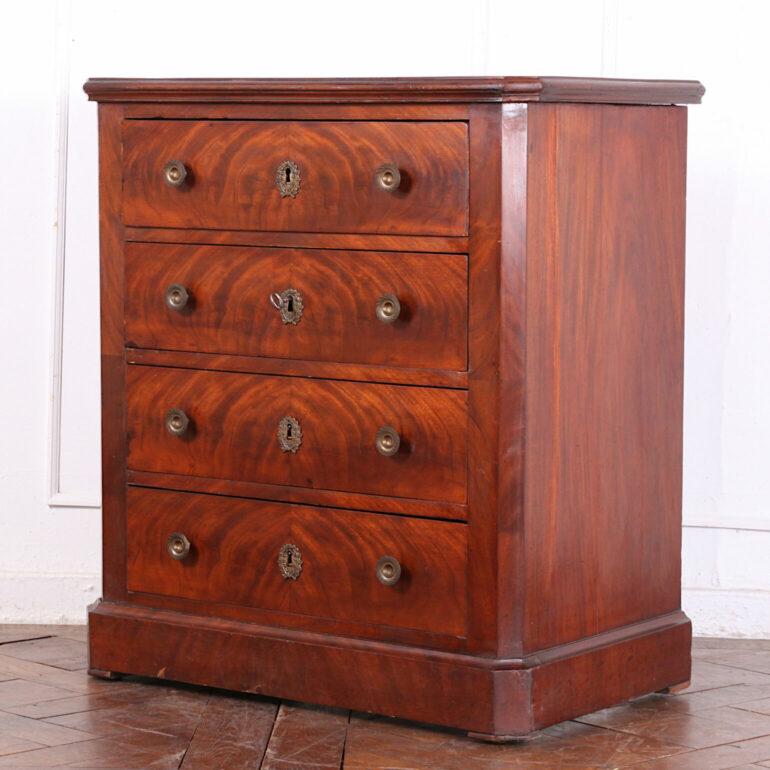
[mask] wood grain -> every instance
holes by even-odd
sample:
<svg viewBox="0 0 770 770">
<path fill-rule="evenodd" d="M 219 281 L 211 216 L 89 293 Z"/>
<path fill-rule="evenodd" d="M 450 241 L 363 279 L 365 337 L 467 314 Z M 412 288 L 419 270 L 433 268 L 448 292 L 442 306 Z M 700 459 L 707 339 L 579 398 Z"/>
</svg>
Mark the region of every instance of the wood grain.
<svg viewBox="0 0 770 770">
<path fill-rule="evenodd" d="M 538 650 L 679 608 L 680 604 L 681 488 L 685 162 L 685 113 L 684 109 L 599 106 L 530 106 L 530 132 L 527 283 L 526 562 L 524 573 L 526 624 L 524 635 L 525 650 Z"/>
<path fill-rule="evenodd" d="M 223 354 L 212 354 L 178 351 L 126 348 L 125 353 L 126 362 L 153 366 L 260 374 L 271 374 L 298 377 L 409 385 L 462 389 L 467 389 L 469 380 L 468 372 L 405 367 L 388 367 L 373 365 L 310 361 L 298 359 L 284 359 Z"/>
<path fill-rule="evenodd" d="M 268 746 L 260 770 L 287 770 L 287 766 L 294 770 L 338 770 L 343 764 L 345 743 L 350 714 L 348 710 L 311 707 L 301 704 L 283 703 L 280 708 Z"/>
<path fill-rule="evenodd" d="M 144 243 L 188 243 L 197 245 L 216 244 L 238 246 L 332 249 L 358 251 L 384 251 L 434 253 L 440 254 L 447 253 L 468 254 L 468 238 L 464 236 L 420 236 L 324 233 L 308 233 L 265 231 L 261 232 L 186 228 L 171 228 L 125 227 L 125 241 Z"/>
<path fill-rule="evenodd" d="M 131 470 L 127 470 L 127 480 L 129 484 L 182 491 L 191 491 L 249 498 L 355 509 L 368 511 L 463 521 L 467 518 L 468 504 L 453 503 L 409 498 L 315 489 L 268 483 L 238 481 L 205 477 Z"/>
<path fill-rule="evenodd" d="M 391 770 L 395 767 L 419 770 L 502 770 L 561 766 L 573 768 L 628 767 L 685 770 L 723 767 L 762 768 L 768 764 L 770 740 L 767 735 L 770 686 L 767 670 L 768 640 L 694 639 L 694 653 L 709 656 L 695 667 L 692 686 L 677 696 L 653 694 L 546 729 L 536 739 L 507 746 L 485 744 L 457 732 L 390 718 L 292 702 L 214 690 L 204 687 L 146 680 L 100 683 L 91 694 L 49 700 L 22 678 L 3 684 L 2 710 L 43 721 L 58 716 L 102 710 L 105 716 L 80 721 L 109 737 L 88 736 L 84 741 L 49 747 L 13 736 L 14 723 L 0 737 L 0 766 L 46 769 L 65 766 L 153 768 L 209 768 L 278 770 L 299 769 Z M 562 701 L 569 700 L 569 672 L 554 672 L 555 682 L 535 686 L 562 688 Z M 86 626 L 65 628 L 56 639 L 73 638 L 85 647 Z M 58 632 L 53 626 L 26 626 L 26 634 L 37 638 Z M 43 664 L 42 675 L 57 678 L 61 670 Z M 0 639 L 13 637 L 14 626 L 0 626 Z M 657 637 L 650 644 L 668 646 L 670 639 Z M 87 674 L 80 671 L 80 687 L 88 686 Z"/>
<path fill-rule="evenodd" d="M 504 740 L 654 690 L 680 686 L 690 676 L 689 621 L 679 608 L 685 139 L 685 110 L 664 105 L 701 99 L 700 83 L 547 78 L 334 80 L 96 81 L 86 88 L 100 104 L 106 602 L 91 610 L 90 670 L 163 677 L 417 719 Z M 381 601 L 371 565 L 383 549 L 398 548 L 409 565 L 407 581 Z M 292 285 L 308 300 L 299 326 L 280 327 L 267 295 Z M 276 577 L 276 549 L 304 537 L 309 564 L 297 584 Z M 407 310 L 403 326 L 377 327 L 370 304 L 393 283 Z M 287 157 L 300 164 L 303 181 L 296 199 L 279 197 L 274 168 Z M 161 293 L 172 282 L 189 283 L 194 302 L 186 314 L 168 316 Z M 374 168 L 390 160 L 402 167 L 407 184 L 394 195 L 375 189 Z M 299 418 L 304 438 L 297 454 L 281 452 L 276 433 L 281 416 Z M 170 530 L 194 533 L 191 560 L 173 563 L 162 548 Z M 402 449 L 393 459 L 379 456 L 374 444 L 377 428 L 390 424 L 402 435 Z M 190 165 L 190 185 L 176 190 L 164 185 L 161 168 L 173 156 Z M 41 677 L 42 664 L 4 656 L 0 676 Z M 183 439 L 168 434 L 163 419 L 171 406 L 185 409 L 193 424 Z M 80 693 L 74 672 L 61 670 L 51 682 Z M 708 682 L 735 683 L 716 674 Z"/>
<path fill-rule="evenodd" d="M 121 128 L 123 119 L 122 105 L 99 105 L 99 194 L 100 216 L 99 224 L 100 256 L 101 429 L 103 564 L 103 596 L 117 599 L 125 597 L 125 516 L 124 497 L 126 462 L 125 423 L 124 296 L 124 253 L 123 228 L 120 217 L 122 194 L 121 176 L 122 158 Z"/>
<path fill-rule="evenodd" d="M 130 365 L 127 376 L 128 467 L 134 470 L 161 472 L 462 503 L 466 500 L 467 463 L 466 448 L 466 397 L 464 391 L 183 370 Z M 282 451 L 277 436 L 279 421 L 287 415 L 299 420 L 303 440 L 296 453 Z M 376 433 L 383 426 L 392 426 L 401 436 L 401 447 L 396 456 L 380 456 L 375 445 Z M 170 408 L 184 409 L 192 424 L 184 437 L 171 436 L 165 426 L 165 415 Z"/>
<path fill-rule="evenodd" d="M 465 525 L 408 518 L 147 489 L 128 489 L 128 590 L 237 604 L 340 619 L 419 629 L 462 636 L 465 631 L 466 608 L 465 599 L 466 542 Z M 285 579 L 278 566 L 279 551 L 286 542 L 298 546 L 303 566 L 297 580 Z M 393 586 L 383 586 L 376 577 L 376 561 L 387 554 L 401 562 L 402 578 Z M 183 531 L 193 546 L 189 556 L 181 561 L 170 558 L 165 548 L 170 533 Z"/>
<path fill-rule="evenodd" d="M 123 218 L 126 225 L 313 232 L 347 232 L 419 235 L 465 235 L 467 231 L 468 148 L 467 125 L 461 122 L 164 121 L 132 120 L 124 123 L 124 191 Z M 296 197 L 282 197 L 275 180 L 276 169 L 287 158 L 300 168 L 300 187 Z M 403 182 L 394 193 L 378 189 L 374 172 L 386 162 L 398 165 Z M 164 183 L 163 168 L 170 159 L 182 160 L 191 176 L 182 188 L 173 188 Z"/>
<path fill-rule="evenodd" d="M 655 104 L 698 103 L 705 90 L 698 81 L 508 76 L 494 77 L 296 79 L 140 79 L 100 78 L 89 80 L 83 88 L 90 98 L 102 101 L 141 102 L 226 102 L 335 104 L 358 103 L 410 103 L 559 101 Z"/>
<path fill-rule="evenodd" d="M 183 770 L 211 770 L 216 767 L 231 770 L 239 768 L 255 768 L 259 767 L 271 736 L 279 705 L 274 701 L 266 701 L 217 693 L 210 695 L 200 716 L 194 733 L 179 767 Z"/>
<path fill-rule="evenodd" d="M 427 721 L 489 735 L 524 735 L 578 711 L 589 701 L 597 708 L 639 695 L 651 684 L 682 675 L 689 637 L 689 621 L 683 618 L 654 629 L 629 627 L 624 638 L 604 646 L 602 637 L 566 657 L 555 655 L 549 660 L 525 669 L 510 667 L 510 661 L 383 644 L 342 637 L 306 633 L 103 602 L 89 613 L 93 662 L 117 670 L 133 670 L 140 674 L 258 693 L 267 692 L 279 697 Z M 559 678 L 559 689 L 540 685 Z M 634 674 L 628 675 L 628 661 L 635 661 Z M 662 649 L 671 654 L 659 658 Z M 537 679 L 536 698 L 531 697 Z"/>
<path fill-rule="evenodd" d="M 128 244 L 126 251 L 126 341 L 132 347 L 282 358 L 461 370 L 467 368 L 467 257 L 460 255 L 272 249 L 146 244 Z M 269 298 L 272 293 L 294 288 L 301 294 L 303 309 L 298 324 L 285 323 Z M 387 294 L 396 296 L 401 306 L 400 315 L 393 323 L 382 323 L 375 312 L 379 298 Z M 173 284 L 182 284 L 191 297 L 182 311 L 169 309 L 164 301 L 167 287 Z"/>
</svg>

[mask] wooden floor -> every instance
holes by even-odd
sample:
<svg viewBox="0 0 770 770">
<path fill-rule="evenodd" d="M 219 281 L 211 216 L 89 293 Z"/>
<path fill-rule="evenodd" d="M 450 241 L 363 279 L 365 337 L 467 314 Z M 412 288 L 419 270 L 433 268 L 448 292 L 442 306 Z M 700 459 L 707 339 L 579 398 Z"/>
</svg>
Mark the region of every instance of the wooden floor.
<svg viewBox="0 0 770 770">
<path fill-rule="evenodd" d="M 351 770 L 455 770 L 507 770 L 511 768 L 586 769 L 635 767 L 716 770 L 724 768 L 770 768 L 770 641 L 695 640 L 693 686 L 677 696 L 655 695 L 550 728 L 525 744 L 500 746 L 477 743 L 456 732 L 344 711 L 138 679 L 108 682 L 87 677 L 84 626 L 0 626 L 0 768 L 200 768 L 294 770 L 346 769 Z"/>
</svg>

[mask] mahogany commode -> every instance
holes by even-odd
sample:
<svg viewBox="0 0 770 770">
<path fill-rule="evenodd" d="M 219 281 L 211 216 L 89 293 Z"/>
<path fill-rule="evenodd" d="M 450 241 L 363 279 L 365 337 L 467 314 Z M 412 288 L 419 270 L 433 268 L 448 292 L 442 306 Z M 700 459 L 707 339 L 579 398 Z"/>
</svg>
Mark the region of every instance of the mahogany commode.
<svg viewBox="0 0 770 770">
<path fill-rule="evenodd" d="M 352 80 L 89 80 L 84 90 L 99 103 L 104 595 L 89 611 L 90 672 L 97 676 L 144 675 L 385 714 L 453 727 L 493 740 L 521 737 L 549 724 L 689 681 L 691 628 L 680 607 L 682 400 L 686 107 L 704 94 L 699 82 L 539 78 Z"/>
</svg>

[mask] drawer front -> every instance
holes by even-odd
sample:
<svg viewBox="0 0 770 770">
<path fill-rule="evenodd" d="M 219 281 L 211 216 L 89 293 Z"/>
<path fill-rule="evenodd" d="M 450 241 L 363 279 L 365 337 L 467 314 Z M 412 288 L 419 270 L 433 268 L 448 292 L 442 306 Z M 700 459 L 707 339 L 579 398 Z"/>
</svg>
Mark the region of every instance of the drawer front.
<svg viewBox="0 0 770 770">
<path fill-rule="evenodd" d="M 128 590 L 296 613 L 328 618 L 394 626 L 455 635 L 465 635 L 466 595 L 466 526 L 461 524 L 229 498 L 225 497 L 134 488 L 127 489 Z M 383 557 L 395 558 L 396 569 L 383 566 L 391 581 L 401 568 L 397 581 L 389 586 L 379 580 L 376 567 Z M 169 539 L 174 532 L 185 536 L 189 551 L 177 541 L 176 559 L 169 554 Z"/>
<path fill-rule="evenodd" d="M 158 472 L 460 503 L 466 502 L 467 470 L 466 391 L 203 371 L 132 365 L 127 370 L 128 465 L 132 470 Z M 188 421 L 180 435 L 173 435 L 166 423 L 169 418 L 176 428 Z M 167 413 L 174 408 L 184 412 L 175 419 Z"/>
<path fill-rule="evenodd" d="M 467 234 L 468 178 L 468 136 L 465 122 L 327 122 L 235 121 L 210 122 L 129 120 L 124 125 L 124 222 L 136 226 L 236 229 L 278 231 L 374 233 L 452 236 Z M 401 180 L 396 189 L 384 189 L 382 169 L 389 164 L 397 168 Z M 179 186 L 168 184 L 164 169 L 170 160 L 182 162 L 184 170 L 170 173 Z M 384 180 L 396 184 L 395 174 Z"/>
<path fill-rule="evenodd" d="M 463 255 L 384 253 L 243 248 L 236 247 L 146 244 L 128 244 L 126 258 L 126 337 L 128 344 L 136 347 L 341 362 L 464 370 L 467 366 L 467 258 Z"/>
</svg>

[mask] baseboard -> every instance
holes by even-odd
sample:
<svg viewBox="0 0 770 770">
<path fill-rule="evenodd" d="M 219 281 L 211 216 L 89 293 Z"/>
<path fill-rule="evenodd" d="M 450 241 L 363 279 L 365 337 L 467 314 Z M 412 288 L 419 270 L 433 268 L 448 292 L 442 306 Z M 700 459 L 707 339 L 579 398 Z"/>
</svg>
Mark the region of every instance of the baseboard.
<svg viewBox="0 0 770 770">
<path fill-rule="evenodd" d="M 87 606 L 97 598 L 101 589 L 101 577 L 97 574 L 82 574 L 36 573 L 16 571 L 1 571 L 0 576 L 0 623 L 55 624 L 83 624 L 86 620 Z"/>
<path fill-rule="evenodd" d="M 90 668 L 109 674 L 136 674 L 400 717 L 460 729 L 489 736 L 521 737 L 548 725 L 688 680 L 690 676 L 690 623 L 680 611 L 523 659 L 498 659 L 283 629 L 102 601 L 92 607 L 89 614 Z"/>
<path fill-rule="evenodd" d="M 682 604 L 693 624 L 693 633 L 697 636 L 739 638 L 770 639 L 770 615 L 767 610 L 770 605 L 770 590 L 755 590 L 724 588 L 684 588 L 682 594 Z"/>
</svg>

